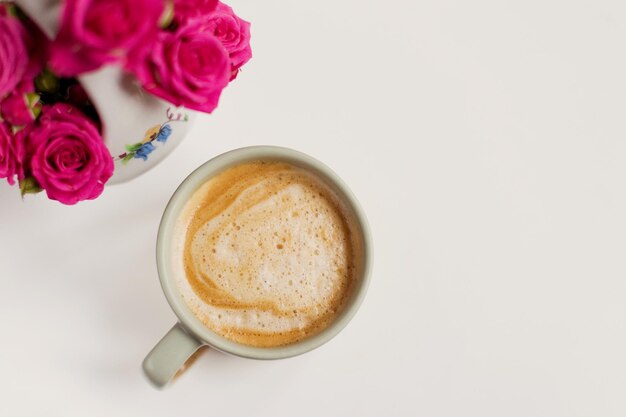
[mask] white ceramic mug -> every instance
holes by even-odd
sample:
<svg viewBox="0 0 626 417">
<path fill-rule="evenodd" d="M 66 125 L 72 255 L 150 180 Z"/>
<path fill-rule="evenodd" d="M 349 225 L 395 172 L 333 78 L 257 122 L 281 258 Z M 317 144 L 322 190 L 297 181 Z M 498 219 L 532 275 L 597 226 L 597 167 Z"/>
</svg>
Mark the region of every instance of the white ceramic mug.
<svg viewBox="0 0 626 417">
<path fill-rule="evenodd" d="M 124 73 L 118 65 L 110 65 L 78 77 L 99 114 L 102 123 L 104 140 L 115 162 L 115 171 L 108 184 L 121 183 L 130 180 L 152 168 L 167 156 L 182 140 L 191 128 L 196 116 L 194 111 L 177 107 L 167 102 L 144 92 L 132 77 Z M 49 38 L 54 38 L 59 26 L 62 0 L 17 0 L 16 4 L 35 22 Z M 142 152 L 138 154 L 133 151 L 139 144 L 151 142 L 153 148 L 149 154 Z"/>
<path fill-rule="evenodd" d="M 330 168 L 308 155 L 287 148 L 268 146 L 257 146 L 234 150 L 218 156 L 205 163 L 193 172 L 185 179 L 172 196 L 162 217 L 157 240 L 157 264 L 161 286 L 170 305 L 179 320 L 147 356 L 143 364 L 144 371 L 151 382 L 159 388 L 168 384 L 191 356 L 202 346 L 209 346 L 226 353 L 253 359 L 279 359 L 291 357 L 307 352 L 320 346 L 338 334 L 347 324 L 358 310 L 367 290 L 372 260 L 372 244 L 367 220 L 356 198 L 345 184 Z M 355 219 L 357 237 L 362 243 L 363 252 L 362 263 L 356 269 L 359 273 L 356 286 L 343 310 L 328 327 L 316 335 L 295 343 L 279 347 L 263 348 L 244 345 L 227 339 L 210 330 L 190 310 L 179 291 L 171 258 L 175 224 L 182 210 L 195 191 L 209 179 L 224 170 L 234 165 L 255 160 L 272 160 L 286 162 L 303 168 L 315 174 L 334 190 L 345 205 L 349 216 Z"/>
</svg>

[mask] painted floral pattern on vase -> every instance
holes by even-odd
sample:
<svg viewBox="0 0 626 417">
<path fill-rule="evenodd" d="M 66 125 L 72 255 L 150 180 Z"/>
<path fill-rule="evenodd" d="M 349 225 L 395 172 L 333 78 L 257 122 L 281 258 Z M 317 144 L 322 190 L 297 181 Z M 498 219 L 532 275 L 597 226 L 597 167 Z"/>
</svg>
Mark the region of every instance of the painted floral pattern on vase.
<svg viewBox="0 0 626 417">
<path fill-rule="evenodd" d="M 187 113 L 177 111 L 173 111 L 169 107 L 166 111 L 167 120 L 161 124 L 156 125 L 147 130 L 142 141 L 126 145 L 126 151 L 113 159 L 116 161 L 120 161 L 125 164 L 134 159 L 141 159 L 147 161 L 151 153 L 159 147 L 164 145 L 173 132 L 172 124 L 176 122 L 187 122 L 189 118 Z"/>
</svg>

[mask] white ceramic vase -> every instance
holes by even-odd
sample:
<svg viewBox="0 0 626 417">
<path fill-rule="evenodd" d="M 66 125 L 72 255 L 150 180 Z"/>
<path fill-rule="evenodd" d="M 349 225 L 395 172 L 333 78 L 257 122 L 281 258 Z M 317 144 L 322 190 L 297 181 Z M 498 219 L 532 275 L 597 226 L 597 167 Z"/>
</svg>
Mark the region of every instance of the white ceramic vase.
<svg viewBox="0 0 626 417">
<path fill-rule="evenodd" d="M 114 184 L 128 181 L 147 171 L 165 158 L 182 140 L 190 130 L 196 117 L 195 111 L 177 107 L 168 102 L 146 93 L 131 76 L 125 74 L 118 65 L 110 65 L 78 77 L 98 112 L 102 123 L 104 140 L 115 161 L 115 173 L 107 184 Z M 62 0 L 16 0 L 16 4 L 37 24 L 49 38 L 54 38 L 59 26 Z M 150 142 L 154 148 L 147 156 L 145 152 L 133 153 L 133 145 Z"/>
</svg>

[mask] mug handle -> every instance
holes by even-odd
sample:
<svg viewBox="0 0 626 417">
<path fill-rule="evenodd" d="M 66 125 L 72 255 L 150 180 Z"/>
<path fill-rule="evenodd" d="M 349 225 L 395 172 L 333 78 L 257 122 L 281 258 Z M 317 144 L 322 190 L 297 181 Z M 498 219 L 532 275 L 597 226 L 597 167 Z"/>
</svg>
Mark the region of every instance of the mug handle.
<svg viewBox="0 0 626 417">
<path fill-rule="evenodd" d="M 162 388 L 169 384 L 174 378 L 178 374 L 179 370 L 183 370 L 185 363 L 204 343 L 200 341 L 188 333 L 180 323 L 176 323 L 172 328 L 156 345 L 145 358 L 142 366 L 145 374 L 152 384 L 158 388 Z"/>
</svg>

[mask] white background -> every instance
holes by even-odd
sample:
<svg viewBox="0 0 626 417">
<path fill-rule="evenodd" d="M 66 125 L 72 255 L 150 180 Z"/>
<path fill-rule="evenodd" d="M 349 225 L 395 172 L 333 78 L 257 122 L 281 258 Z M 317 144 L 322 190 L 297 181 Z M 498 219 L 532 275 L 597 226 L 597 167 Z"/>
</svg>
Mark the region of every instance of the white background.
<svg viewBox="0 0 626 417">
<path fill-rule="evenodd" d="M 186 141 L 161 165 L 133 182 L 109 188 L 99 200 L 68 208 L 39 196 L 21 201 L 14 188 L 0 184 L 0 415 L 5 416 L 440 416 L 587 416 L 626 416 L 626 4 L 623 0 L 462 0 L 412 1 L 334 0 L 233 0 L 238 12 L 253 23 L 254 60 L 225 92 L 219 110 L 201 120 Z M 155 239 L 161 213 L 172 192 L 188 173 L 209 158 L 232 148 L 255 144 L 285 145 L 310 153 L 335 169 L 352 187 L 370 218 L 377 250 L 370 292 L 359 314 L 337 338 L 316 351 L 297 358 L 275 362 L 259 362 L 208 352 L 167 391 L 154 391 L 140 372 L 141 359 L 176 320 L 159 288 L 154 257 Z"/>
</svg>

